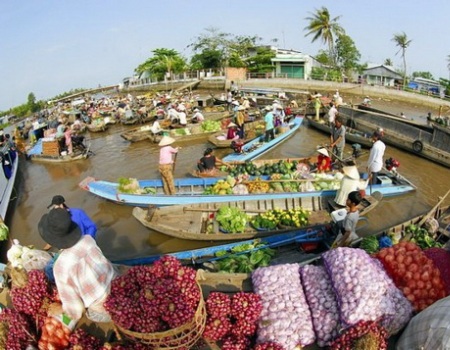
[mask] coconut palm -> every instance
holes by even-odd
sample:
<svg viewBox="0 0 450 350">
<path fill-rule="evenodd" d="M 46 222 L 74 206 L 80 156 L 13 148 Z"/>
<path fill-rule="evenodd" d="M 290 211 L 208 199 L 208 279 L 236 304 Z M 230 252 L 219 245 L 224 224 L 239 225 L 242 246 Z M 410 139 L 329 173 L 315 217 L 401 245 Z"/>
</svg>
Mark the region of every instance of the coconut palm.
<svg viewBox="0 0 450 350">
<path fill-rule="evenodd" d="M 404 71 L 403 69 L 404 76 L 403 83 L 403 87 L 405 87 L 406 83 L 406 78 L 407 74 L 406 69 L 406 50 L 410 44 L 412 40 L 408 39 L 407 35 L 403 32 L 401 33 L 394 34 L 394 37 L 391 39 L 397 44 L 395 45 L 399 47 L 399 51 L 395 54 L 397 54 L 401 51 L 401 56 L 403 60 L 403 65 Z"/>
<path fill-rule="evenodd" d="M 334 64 L 336 64 L 334 49 L 335 38 L 345 33 L 344 29 L 337 22 L 341 16 L 338 16 L 332 19 L 328 10 L 325 6 L 321 8 L 316 10 L 316 12 L 311 14 L 312 16 L 305 19 L 309 21 L 308 26 L 304 29 L 308 31 L 305 37 L 313 34 L 312 42 L 314 42 L 318 39 L 322 39 L 323 42 L 328 45 L 329 54 L 332 59 Z"/>
<path fill-rule="evenodd" d="M 387 58 L 386 60 L 385 58 L 384 65 L 389 66 L 393 66 L 393 61 L 389 58 Z"/>
</svg>

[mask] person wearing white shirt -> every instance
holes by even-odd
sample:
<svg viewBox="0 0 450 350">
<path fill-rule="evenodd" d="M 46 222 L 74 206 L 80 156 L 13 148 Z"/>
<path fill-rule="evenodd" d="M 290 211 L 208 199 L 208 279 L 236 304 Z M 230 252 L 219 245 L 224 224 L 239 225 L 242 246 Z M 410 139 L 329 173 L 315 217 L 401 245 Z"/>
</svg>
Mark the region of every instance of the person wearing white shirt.
<svg viewBox="0 0 450 350">
<path fill-rule="evenodd" d="M 178 112 L 173 108 L 169 108 L 167 118 L 168 120 L 169 118 L 171 122 L 175 122 L 179 120 Z"/>
<path fill-rule="evenodd" d="M 369 158 L 367 164 L 367 168 L 369 175 L 369 179 L 371 184 L 376 184 L 378 172 L 382 169 L 383 165 L 383 161 L 384 153 L 386 148 L 385 144 L 381 140 L 382 135 L 379 131 L 375 131 L 372 136 L 373 144 L 372 149 L 371 147 Z"/>
<path fill-rule="evenodd" d="M 250 103 L 247 97 L 243 97 L 242 105 L 240 105 L 244 107 L 244 109 L 249 109 L 250 107 Z"/>
<path fill-rule="evenodd" d="M 328 112 L 328 120 L 330 124 L 334 124 L 336 116 L 337 116 L 338 112 L 338 111 L 334 103 L 332 101 L 330 104 L 330 108 Z"/>
<path fill-rule="evenodd" d="M 187 125 L 187 116 L 185 112 L 185 108 L 184 105 L 180 104 L 178 107 L 178 112 L 179 124 L 184 126 Z"/>
<path fill-rule="evenodd" d="M 194 112 L 194 116 L 193 114 L 191 121 L 194 123 L 199 123 L 203 122 L 205 118 L 204 117 L 200 110 L 196 108 L 193 112 Z"/>
</svg>

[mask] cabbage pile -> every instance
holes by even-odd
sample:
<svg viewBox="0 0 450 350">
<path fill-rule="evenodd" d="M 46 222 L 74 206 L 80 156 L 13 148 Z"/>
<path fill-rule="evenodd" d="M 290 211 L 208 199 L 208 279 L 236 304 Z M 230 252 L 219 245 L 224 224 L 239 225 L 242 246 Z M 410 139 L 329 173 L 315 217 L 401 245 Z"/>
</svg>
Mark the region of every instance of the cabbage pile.
<svg viewBox="0 0 450 350">
<path fill-rule="evenodd" d="M 299 264 L 284 264 L 257 269 L 252 275 L 252 280 L 255 292 L 261 297 L 262 303 L 262 308 L 257 337 L 257 343 L 262 343 L 272 341 L 280 344 L 286 349 L 292 349 L 299 345 L 304 346 L 311 344 L 315 341 L 315 335 L 311 318 L 311 313 L 304 294 L 300 279 Z"/>
</svg>

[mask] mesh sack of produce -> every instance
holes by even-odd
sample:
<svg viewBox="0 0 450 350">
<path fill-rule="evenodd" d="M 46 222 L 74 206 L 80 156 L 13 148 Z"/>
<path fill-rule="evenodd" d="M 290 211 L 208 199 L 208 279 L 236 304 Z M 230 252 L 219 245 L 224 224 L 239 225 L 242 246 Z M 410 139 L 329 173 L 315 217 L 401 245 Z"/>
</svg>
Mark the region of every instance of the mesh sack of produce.
<svg viewBox="0 0 450 350">
<path fill-rule="evenodd" d="M 434 248 L 430 248 L 424 251 L 425 256 L 433 261 L 434 265 L 440 272 L 445 288 L 447 295 L 450 295 L 450 252 L 444 249 L 435 247 Z"/>
<path fill-rule="evenodd" d="M 391 278 L 388 276 L 379 260 L 373 259 L 374 262 L 378 270 L 378 274 L 382 277 L 387 288 L 387 291 L 380 306 L 384 310 L 382 319 L 380 323 L 386 330 L 390 336 L 399 332 L 410 320 L 413 314 L 413 308 L 411 303 L 395 285 Z"/>
<path fill-rule="evenodd" d="M 379 307 L 387 290 L 387 287 L 379 273 L 379 271 L 369 255 L 361 249 L 349 248 L 337 248 L 326 252 L 323 256 L 324 264 L 331 279 L 334 291 L 335 291 L 339 307 L 340 317 L 344 327 L 348 327 L 353 325 L 360 321 L 375 321 L 382 317 L 384 310 Z"/>
<path fill-rule="evenodd" d="M 396 345 L 396 350 L 426 349 L 441 350 L 445 350 L 449 349 L 450 339 L 450 320 L 449 316 L 450 312 L 450 297 L 447 297 L 438 301 L 421 312 L 412 318 L 408 325 L 400 337 Z"/>
<path fill-rule="evenodd" d="M 300 278 L 299 264 L 283 264 L 269 267 L 259 268 L 253 272 L 252 279 L 254 290 L 261 298 L 262 304 L 262 310 L 258 325 L 257 338 L 257 343 L 272 342 L 278 343 L 286 349 L 293 349 L 297 346 L 305 346 L 311 344 L 315 341 L 315 337 L 310 310 L 307 303 Z"/>
<path fill-rule="evenodd" d="M 329 345 L 338 335 L 341 327 L 340 323 L 338 305 L 331 281 L 324 267 L 311 265 L 306 265 L 300 269 L 302 283 L 311 314 L 318 345 L 322 347 Z"/>
</svg>

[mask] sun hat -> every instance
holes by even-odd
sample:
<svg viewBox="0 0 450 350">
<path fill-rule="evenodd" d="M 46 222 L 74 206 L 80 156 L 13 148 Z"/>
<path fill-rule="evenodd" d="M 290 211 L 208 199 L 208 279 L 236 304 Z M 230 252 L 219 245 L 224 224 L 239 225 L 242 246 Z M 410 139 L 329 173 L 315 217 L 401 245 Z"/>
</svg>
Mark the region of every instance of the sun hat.
<svg viewBox="0 0 450 350">
<path fill-rule="evenodd" d="M 317 150 L 317 152 L 327 157 L 329 157 L 329 153 L 328 153 L 327 149 L 323 148 L 321 148 Z"/>
<path fill-rule="evenodd" d="M 352 179 L 357 180 L 361 179 L 360 178 L 359 172 L 356 166 L 347 166 L 343 167 L 343 172 L 344 174 Z"/>
<path fill-rule="evenodd" d="M 243 98 L 244 100 L 248 100 L 248 99 L 245 95 Z"/>
<path fill-rule="evenodd" d="M 275 104 L 274 105 L 275 109 L 282 109 L 284 108 L 280 105 L 282 104 L 277 104 L 279 103 Z"/>
<path fill-rule="evenodd" d="M 163 136 L 161 140 L 158 144 L 160 146 L 166 146 L 171 144 L 175 142 L 175 139 L 172 138 L 168 136 Z"/>
<path fill-rule="evenodd" d="M 238 109 L 238 111 L 243 110 L 245 110 L 245 107 L 243 106 L 239 106 Z"/>
<path fill-rule="evenodd" d="M 237 101 L 232 101 L 232 104 L 238 106 L 239 106 L 239 102 Z"/>
<path fill-rule="evenodd" d="M 48 214 L 44 214 L 38 224 L 38 230 L 43 240 L 50 245 L 59 249 L 64 249 L 69 248 L 76 244 L 82 236 L 81 231 L 78 225 L 72 221 L 70 213 L 66 209 L 60 208 L 56 208 L 51 210 Z"/>
<path fill-rule="evenodd" d="M 229 128 L 230 127 L 235 127 L 238 125 L 234 124 L 236 123 L 230 122 L 227 127 Z"/>
<path fill-rule="evenodd" d="M 49 208 L 54 205 L 60 205 L 65 203 L 65 198 L 63 196 L 59 195 L 55 195 L 52 199 L 51 204 L 46 207 Z"/>
<path fill-rule="evenodd" d="M 272 106 L 266 106 L 265 109 L 267 111 L 271 111 L 273 109 Z"/>
</svg>

